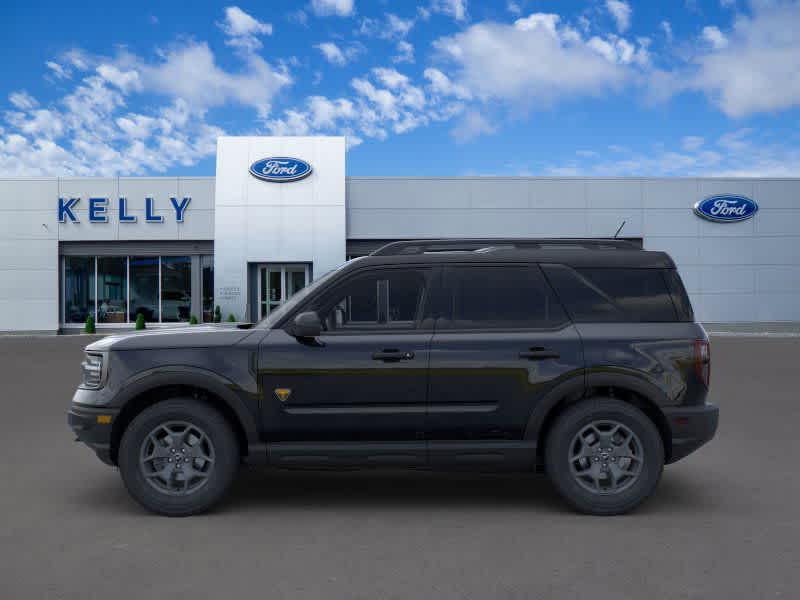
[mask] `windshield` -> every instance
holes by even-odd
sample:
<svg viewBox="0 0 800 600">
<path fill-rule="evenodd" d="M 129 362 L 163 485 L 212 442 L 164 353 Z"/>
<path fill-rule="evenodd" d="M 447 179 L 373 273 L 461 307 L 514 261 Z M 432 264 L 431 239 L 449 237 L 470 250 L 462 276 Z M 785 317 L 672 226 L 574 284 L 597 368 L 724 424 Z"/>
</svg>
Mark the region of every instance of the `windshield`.
<svg viewBox="0 0 800 600">
<path fill-rule="evenodd" d="M 258 327 L 272 328 L 274 324 L 283 318 L 288 312 L 292 310 L 308 296 L 312 292 L 318 288 L 327 281 L 335 274 L 347 265 L 360 259 L 356 258 L 326 273 L 301 290 L 294 294 L 291 298 L 275 309 L 267 316 L 258 322 Z"/>
</svg>

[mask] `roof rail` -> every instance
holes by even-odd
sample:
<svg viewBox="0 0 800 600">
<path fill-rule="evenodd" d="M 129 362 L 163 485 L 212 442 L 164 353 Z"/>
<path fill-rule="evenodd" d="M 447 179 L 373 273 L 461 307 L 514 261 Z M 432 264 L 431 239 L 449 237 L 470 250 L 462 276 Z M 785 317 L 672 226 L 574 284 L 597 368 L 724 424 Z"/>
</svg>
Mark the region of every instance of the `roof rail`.
<svg viewBox="0 0 800 600">
<path fill-rule="evenodd" d="M 448 239 L 423 239 L 392 242 L 383 246 L 372 252 L 370 256 L 408 255 L 438 252 L 465 252 L 488 251 L 504 249 L 539 249 L 555 246 L 565 249 L 571 247 L 583 249 L 642 249 L 637 245 L 624 239 L 580 238 L 466 238 L 461 239 L 452 238 Z"/>
</svg>

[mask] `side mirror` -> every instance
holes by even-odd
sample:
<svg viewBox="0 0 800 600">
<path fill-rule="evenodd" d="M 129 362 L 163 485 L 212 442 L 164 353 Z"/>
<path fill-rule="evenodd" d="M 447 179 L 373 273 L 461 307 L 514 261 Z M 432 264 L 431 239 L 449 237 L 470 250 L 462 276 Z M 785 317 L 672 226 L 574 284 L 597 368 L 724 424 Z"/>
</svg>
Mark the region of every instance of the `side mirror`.
<svg viewBox="0 0 800 600">
<path fill-rule="evenodd" d="M 313 311 L 299 313 L 295 318 L 291 330 L 291 335 L 298 338 L 315 338 L 321 335 L 322 331 L 322 324 L 318 314 Z"/>
</svg>

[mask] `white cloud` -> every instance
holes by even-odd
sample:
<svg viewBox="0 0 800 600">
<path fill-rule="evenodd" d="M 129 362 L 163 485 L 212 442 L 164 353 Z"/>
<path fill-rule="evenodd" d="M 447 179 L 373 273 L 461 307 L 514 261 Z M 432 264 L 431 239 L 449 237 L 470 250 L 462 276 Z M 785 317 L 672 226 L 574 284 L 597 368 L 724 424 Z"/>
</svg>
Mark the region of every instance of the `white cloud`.
<svg viewBox="0 0 800 600">
<path fill-rule="evenodd" d="M 614 19 L 619 32 L 623 33 L 630 28 L 631 20 L 632 10 L 629 4 L 622 0 L 606 0 L 606 7 L 607 9 Z"/>
<path fill-rule="evenodd" d="M 311 9 L 314 14 L 318 16 L 338 16 L 342 17 L 351 16 L 354 12 L 354 4 L 353 0 L 311 0 Z"/>
<path fill-rule="evenodd" d="M 463 109 L 463 104 L 446 99 L 433 93 L 427 94 L 425 90 L 413 84 L 408 76 L 390 67 L 379 67 L 371 70 L 368 74 L 353 79 L 350 84 L 355 94 L 350 98 L 331 99 L 323 96 L 312 96 L 306 99 L 302 108 L 284 110 L 280 117 L 267 120 L 265 126 L 268 132 L 277 135 L 334 134 L 347 136 L 348 148 L 360 144 L 364 138 L 383 140 L 391 133 L 400 134 L 408 132 L 434 121 L 445 121 L 460 113 Z"/>
<path fill-rule="evenodd" d="M 386 17 L 387 21 L 388 31 L 394 37 L 402 38 L 406 36 L 414 26 L 414 19 L 403 19 L 392 13 L 387 13 Z"/>
<path fill-rule="evenodd" d="M 408 77 L 400 73 L 396 69 L 390 68 L 384 68 L 381 67 L 373 69 L 373 73 L 378 80 L 388 88 L 394 90 L 407 87 L 410 81 Z"/>
<path fill-rule="evenodd" d="M 49 62 L 75 75 L 73 82 L 63 77 L 59 85 L 72 85 L 61 98 L 44 106 L 26 92 L 16 92 L 8 99 L 14 109 L 2 115 L 9 129 L 0 131 L 0 175 L 130 175 L 163 172 L 177 165 L 187 166 L 214 154 L 217 136 L 224 134 L 222 129 L 206 122 L 207 110 L 212 107 L 235 104 L 251 107 L 262 118 L 268 117 L 272 97 L 292 81 L 283 68 L 275 68 L 253 53 L 240 53 L 241 70 L 231 72 L 219 66 L 207 44 L 190 41 L 161 51 L 153 61 L 122 51 L 113 57 L 95 56 L 76 48 Z M 146 110 L 132 112 L 127 106 L 139 95 L 147 95 Z M 48 65 L 52 73 L 59 71 Z"/>
<path fill-rule="evenodd" d="M 452 17 L 457 21 L 461 21 L 467 19 L 467 0 L 432 0 L 429 9 L 432 12 L 444 14 Z"/>
<path fill-rule="evenodd" d="M 462 100 L 466 100 L 472 97 L 471 93 L 463 86 L 453 83 L 448 76 L 438 69 L 434 68 L 427 68 L 424 72 L 424 76 L 429 82 L 429 88 L 435 94 L 443 96 L 451 96 Z"/>
<path fill-rule="evenodd" d="M 71 74 L 69 70 L 58 63 L 54 61 L 46 61 L 45 64 L 47 67 L 57 79 L 66 79 L 70 78 Z"/>
<path fill-rule="evenodd" d="M 298 9 L 298 10 L 291 12 L 287 15 L 287 20 L 292 23 L 305 26 L 308 22 L 308 16 L 306 12 L 302 9 Z"/>
<path fill-rule="evenodd" d="M 404 40 L 400 40 L 396 46 L 397 54 L 392 57 L 392 61 L 396 63 L 415 63 L 414 52 L 414 46 L 410 43 Z"/>
<path fill-rule="evenodd" d="M 363 36 L 372 37 L 388 40 L 400 40 L 405 38 L 414 26 L 416 22 L 414 18 L 404 19 L 392 13 L 386 13 L 383 19 L 368 17 L 362 18 L 359 25 L 358 33 Z"/>
<path fill-rule="evenodd" d="M 321 51 L 324 57 L 328 62 L 337 66 L 343 66 L 354 60 L 362 51 L 362 47 L 357 45 L 352 45 L 343 49 L 333 42 L 324 42 L 313 46 Z"/>
<path fill-rule="evenodd" d="M 508 0 L 506 7 L 509 13 L 515 16 L 519 16 L 522 11 L 520 4 L 512 0 Z"/>
<path fill-rule="evenodd" d="M 670 21 L 664 20 L 660 22 L 660 27 L 663 32 L 666 39 L 667 43 L 672 43 L 673 39 L 673 32 L 672 27 Z"/>
<path fill-rule="evenodd" d="M 134 69 L 122 69 L 113 64 L 102 63 L 97 68 L 97 73 L 105 80 L 121 90 L 125 94 L 141 89 L 141 81 L 138 72 Z"/>
<path fill-rule="evenodd" d="M 703 146 L 705 142 L 704 138 L 699 136 L 684 136 L 681 141 L 682 149 L 689 152 L 695 152 Z"/>
<path fill-rule="evenodd" d="M 711 45 L 713 49 L 718 50 L 724 48 L 728 45 L 727 37 L 715 26 L 705 26 L 702 31 L 702 38 Z"/>
<path fill-rule="evenodd" d="M 9 96 L 9 100 L 14 107 L 21 110 L 29 110 L 38 105 L 38 101 L 25 91 L 12 92 Z"/>
<path fill-rule="evenodd" d="M 627 40 L 611 34 L 605 39 L 595 36 L 589 39 L 586 43 L 591 48 L 610 62 L 626 65 L 631 63 L 635 63 L 641 66 L 646 66 L 649 62 L 649 54 L 647 48 L 650 40 L 640 39 L 638 47 Z"/>
<path fill-rule="evenodd" d="M 736 0 L 720 0 L 720 5 L 724 8 L 730 8 L 735 7 L 736 3 Z"/>
<path fill-rule="evenodd" d="M 733 130 L 710 143 L 702 137 L 686 136 L 681 140 L 680 149 L 671 148 L 662 144 L 654 144 L 649 150 L 637 152 L 627 152 L 618 159 L 610 159 L 606 152 L 579 151 L 580 162 L 569 161 L 565 164 L 555 164 L 544 167 L 544 172 L 552 174 L 562 174 L 567 171 L 572 175 L 635 176 L 700 176 L 723 177 L 795 177 L 800 170 L 800 149 L 790 143 L 778 143 L 767 141 L 770 136 L 752 137 L 758 133 L 750 129 Z"/>
<path fill-rule="evenodd" d="M 442 59 L 455 65 L 455 76 L 448 76 L 472 95 L 482 100 L 505 100 L 524 107 L 535 104 L 548 105 L 562 98 L 601 94 L 609 90 L 619 88 L 631 75 L 629 63 L 642 61 L 632 43 L 616 36 L 587 42 L 576 29 L 561 23 L 560 16 L 553 14 L 535 13 L 510 25 L 489 22 L 476 24 L 453 36 L 441 38 L 433 43 Z"/>
<path fill-rule="evenodd" d="M 738 15 L 735 20 L 732 31 L 725 36 L 727 44 L 715 47 L 697 57 L 697 72 L 692 76 L 681 76 L 681 80 L 689 80 L 682 86 L 702 90 L 729 116 L 739 117 L 758 112 L 774 112 L 800 106 L 800 37 L 797 33 L 797 25 L 800 21 L 800 2 L 755 2 L 752 16 Z"/>
<path fill-rule="evenodd" d="M 490 135 L 495 133 L 496 129 L 481 113 L 476 110 L 471 110 L 464 114 L 457 125 L 451 130 L 451 134 L 457 142 L 464 143 L 482 135 Z"/>
<path fill-rule="evenodd" d="M 249 54 L 243 58 L 245 67 L 241 72 L 229 72 L 217 65 L 214 55 L 207 44 L 194 42 L 184 46 L 176 47 L 162 54 L 161 63 L 151 64 L 138 61 L 140 74 L 145 89 L 172 97 L 182 98 L 196 107 L 205 108 L 222 105 L 231 102 L 255 108 L 262 115 L 269 112 L 272 97 L 291 82 L 291 78 L 284 68 L 274 68 L 258 55 Z"/>
<path fill-rule="evenodd" d="M 271 35 L 273 31 L 273 26 L 269 23 L 265 23 L 260 21 L 236 6 L 230 6 L 225 8 L 225 19 L 217 25 L 229 38 L 225 43 L 231 46 L 241 48 L 252 51 L 262 48 L 262 43 L 257 37 L 263 35 Z"/>
</svg>

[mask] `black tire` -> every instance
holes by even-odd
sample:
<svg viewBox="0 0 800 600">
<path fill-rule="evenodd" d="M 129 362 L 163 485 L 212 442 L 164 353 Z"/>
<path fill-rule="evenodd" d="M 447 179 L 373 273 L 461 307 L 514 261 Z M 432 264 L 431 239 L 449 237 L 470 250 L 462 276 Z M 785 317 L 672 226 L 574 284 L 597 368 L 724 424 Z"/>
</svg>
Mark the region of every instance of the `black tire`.
<svg viewBox="0 0 800 600">
<path fill-rule="evenodd" d="M 130 495 L 145 508 L 155 513 L 168 516 L 186 516 L 204 512 L 221 500 L 235 477 L 241 459 L 237 440 L 232 428 L 223 415 L 207 404 L 191 398 L 172 398 L 151 406 L 135 417 L 125 430 L 120 443 L 118 458 L 118 463 L 123 481 Z M 145 463 L 141 460 L 151 433 L 163 426 L 174 427 L 173 423 L 186 423 L 205 434 L 204 440 L 213 455 L 213 460 L 198 459 L 207 470 L 205 477 L 195 477 L 197 489 L 170 492 L 167 488 L 181 480 L 171 475 L 164 480 L 146 476 L 145 470 L 152 468 L 152 462 Z M 179 467 L 169 464 L 170 474 Z M 158 465 L 166 466 L 163 459 L 156 459 L 161 461 Z M 191 459 L 191 468 L 196 463 Z M 190 437 L 190 442 L 198 438 Z M 191 452 L 187 444 L 187 452 Z"/>
<path fill-rule="evenodd" d="M 547 474 L 557 491 L 572 507 L 581 512 L 596 515 L 613 515 L 626 513 L 638 507 L 654 493 L 660 479 L 664 463 L 663 443 L 658 430 L 649 417 L 636 407 L 616 399 L 594 398 L 573 405 L 557 418 L 546 439 L 545 460 Z M 606 423 L 618 423 L 635 435 L 635 442 L 641 449 L 641 466 L 631 467 L 638 475 L 618 478 L 627 481 L 617 489 L 589 491 L 587 486 L 600 484 L 584 482 L 593 480 L 589 477 L 582 478 L 573 474 L 573 466 L 577 471 L 594 461 L 600 461 L 596 468 L 603 468 L 603 459 L 593 454 L 582 462 L 571 461 L 570 457 L 576 455 L 576 448 L 596 448 L 582 444 L 580 434 L 599 422 L 610 429 L 614 428 Z M 633 460 L 619 458 L 632 466 Z M 623 453 L 630 454 L 627 448 Z"/>
</svg>

